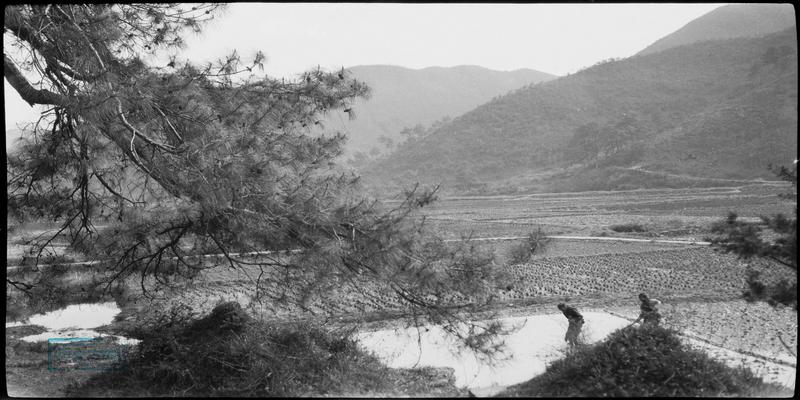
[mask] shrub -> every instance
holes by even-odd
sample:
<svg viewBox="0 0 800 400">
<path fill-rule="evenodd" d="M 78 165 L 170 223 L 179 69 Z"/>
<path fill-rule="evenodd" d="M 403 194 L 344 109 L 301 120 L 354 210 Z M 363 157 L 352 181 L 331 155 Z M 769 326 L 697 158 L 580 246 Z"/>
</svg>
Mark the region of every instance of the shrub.
<svg viewBox="0 0 800 400">
<path fill-rule="evenodd" d="M 80 386 L 73 386 L 68 389 L 68 396 L 89 396 L 99 394 L 121 396 L 238 396 L 244 397 L 299 396 L 344 393 L 360 393 L 391 389 L 390 384 L 398 379 L 399 373 L 382 365 L 377 358 L 360 350 L 348 332 L 331 332 L 310 324 L 302 324 L 278 326 L 252 320 L 237 303 L 224 303 L 217 306 L 207 317 L 180 325 L 151 330 L 143 339 L 136 353 L 117 371 L 108 371 L 92 378 Z"/>
<path fill-rule="evenodd" d="M 783 279 L 774 286 L 768 288 L 770 294 L 768 302 L 772 305 L 782 304 L 797 309 L 797 283 L 790 283 L 785 279 Z"/>
<path fill-rule="evenodd" d="M 13 345 L 15 351 L 20 352 L 26 351 L 34 353 L 42 353 L 46 354 L 48 351 L 48 341 L 28 342 L 20 340 Z"/>
<path fill-rule="evenodd" d="M 530 233 L 524 241 L 512 246 L 509 252 L 509 258 L 512 264 L 517 264 L 527 262 L 535 254 L 539 253 L 544 250 L 551 240 L 549 239 L 541 228 L 537 228 L 537 230 Z"/>
<path fill-rule="evenodd" d="M 766 285 L 759 280 L 760 272 L 753 270 L 748 270 L 746 282 L 748 286 L 749 290 L 744 293 L 744 297 L 749 301 L 757 301 L 763 298 L 766 290 Z"/>
<path fill-rule="evenodd" d="M 619 233 L 628 232 L 645 232 L 648 230 L 640 224 L 632 223 L 625 224 L 613 225 L 609 228 L 616 232 L 621 232 Z"/>
<path fill-rule="evenodd" d="M 527 242 L 522 242 L 512 246 L 509 251 L 509 259 L 511 262 L 511 264 L 516 264 L 523 263 L 529 260 L 532 254 L 528 245 Z"/>
<path fill-rule="evenodd" d="M 593 397 L 668 396 L 760 396 L 791 395 L 791 391 L 781 386 L 765 383 L 748 370 L 731 368 L 721 362 L 711 359 L 705 352 L 691 349 L 681 343 L 676 331 L 658 327 L 626 327 L 612 333 L 605 341 L 570 352 L 566 357 L 551 364 L 543 374 L 521 384 L 510 387 L 499 396 L 556 397 L 589 396 Z"/>
<path fill-rule="evenodd" d="M 787 279 L 783 279 L 774 285 L 766 285 L 760 279 L 760 271 L 748 270 L 746 282 L 749 289 L 744 292 L 743 296 L 746 300 L 751 302 L 765 300 L 772 306 L 776 306 L 781 303 L 786 306 L 790 306 L 796 309 L 797 305 L 797 282 L 791 283 Z"/>
</svg>

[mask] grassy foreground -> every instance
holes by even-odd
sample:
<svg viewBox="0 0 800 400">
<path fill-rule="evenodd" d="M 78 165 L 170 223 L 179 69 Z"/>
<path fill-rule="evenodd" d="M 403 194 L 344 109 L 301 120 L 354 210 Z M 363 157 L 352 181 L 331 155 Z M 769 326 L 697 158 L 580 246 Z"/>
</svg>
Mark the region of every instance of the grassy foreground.
<svg viewBox="0 0 800 400">
<path fill-rule="evenodd" d="M 719 397 L 726 396 L 767 397 L 792 397 L 792 391 L 779 385 L 765 383 L 748 370 L 731 368 L 723 363 L 712 359 L 702 351 L 690 349 L 681 342 L 675 331 L 658 327 L 626 327 L 615 332 L 602 342 L 577 349 L 548 367 L 545 373 L 523 383 L 510 387 L 497 396 L 504 397 L 612 397 L 691 396 Z"/>
<path fill-rule="evenodd" d="M 120 396 L 260 397 L 291 396 L 465 396 L 467 392 L 455 388 L 452 370 L 425 368 L 407 370 L 387 368 L 377 358 L 361 350 L 347 332 L 336 333 L 309 325 L 277 326 L 254 321 L 235 303 L 223 303 L 215 308 L 207 317 L 154 330 L 142 338 L 140 346 L 119 369 L 103 372 L 78 385 L 67 388 L 67 396 L 95 397 Z"/>
</svg>

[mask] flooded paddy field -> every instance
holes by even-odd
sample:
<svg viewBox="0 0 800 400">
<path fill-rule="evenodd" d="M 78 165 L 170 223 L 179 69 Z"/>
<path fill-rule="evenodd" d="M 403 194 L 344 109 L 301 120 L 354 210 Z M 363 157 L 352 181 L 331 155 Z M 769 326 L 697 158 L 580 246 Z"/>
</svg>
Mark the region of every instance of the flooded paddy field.
<svg viewBox="0 0 800 400">
<path fill-rule="evenodd" d="M 373 352 L 390 367 L 401 368 L 424 366 L 453 368 L 457 386 L 469 388 L 477 396 L 486 396 L 498 393 L 508 386 L 526 381 L 544 372 L 548 364 L 566 355 L 569 350 L 563 338 L 568 323 L 561 314 L 534 314 L 500 319 L 504 326 L 516 329 L 509 335 L 504 337 L 505 349 L 496 359 L 489 361 L 461 348 L 438 327 L 406 328 L 386 329 L 362 332 L 358 336 L 363 348 Z M 740 340 L 734 348 L 725 347 L 687 330 L 680 338 L 687 346 L 705 351 L 714 358 L 734 367 L 743 366 L 752 370 L 766 381 L 791 388 L 795 388 L 796 359 L 784 350 L 778 358 L 741 349 L 760 346 L 750 338 Z M 597 311 L 584 311 L 585 324 L 581 336 L 584 343 L 591 344 L 603 339 L 615 330 L 627 326 L 635 318 L 628 318 L 615 312 Z M 711 318 L 709 322 L 732 328 L 739 326 L 749 330 L 756 329 L 769 336 L 775 332 L 757 328 L 759 323 L 726 321 Z M 691 322 L 674 318 L 669 326 L 674 328 Z M 698 309 L 697 305 L 681 304 L 682 309 Z M 716 305 L 726 307 L 738 305 L 725 302 Z M 790 328 L 791 322 L 781 328 Z"/>
<path fill-rule="evenodd" d="M 567 322 L 560 313 L 506 318 L 500 320 L 505 327 L 513 329 L 513 333 L 503 338 L 506 348 L 494 361 L 484 360 L 467 350 L 462 349 L 437 326 L 430 327 L 380 330 L 359 333 L 358 337 L 362 347 L 374 353 L 391 367 L 406 368 L 417 366 L 449 367 L 454 369 L 456 386 L 470 388 L 475 394 L 525 381 L 543 372 L 549 362 L 564 356 L 567 350 L 563 337 L 567 327 Z M 592 343 L 602 339 L 611 332 L 628 324 L 627 320 L 604 313 L 590 312 L 584 314 L 587 328 L 582 332 L 584 343 Z"/>
<path fill-rule="evenodd" d="M 552 304 L 546 304 L 505 310 L 499 313 L 505 326 L 517 329 L 503 339 L 507 347 L 497 360 L 487 362 L 458 346 L 452 338 L 444 336 L 439 327 L 406 328 L 401 324 L 365 325 L 356 336 L 364 349 L 372 352 L 389 366 L 397 368 L 430 367 L 453 367 L 456 386 L 468 388 L 479 396 L 497 393 L 507 386 L 527 380 L 543 372 L 549 363 L 565 355 L 567 350 L 563 337 L 567 324 L 561 313 L 554 313 Z M 716 358 L 732 365 L 744 365 L 769 381 L 793 387 L 797 359 L 789 351 L 797 349 L 797 326 L 796 311 L 784 308 L 775 310 L 763 303 L 748 303 L 742 300 L 701 302 L 681 300 L 663 303 L 664 325 L 685 332 L 685 343 L 703 349 Z M 87 305 L 71 306 L 59 311 L 32 317 L 24 323 L 7 325 L 6 351 L 13 356 L 8 358 L 9 382 L 24 391 L 26 386 L 16 379 L 20 369 L 39 371 L 40 376 L 61 377 L 71 382 L 78 382 L 91 376 L 91 372 L 81 371 L 48 372 L 46 348 L 27 346 L 21 343 L 33 344 L 32 337 L 63 337 L 63 332 L 45 331 L 54 327 L 94 325 L 115 311 L 115 305 L 99 304 L 90 307 L 97 308 L 99 317 L 92 322 L 74 312 L 81 307 L 88 311 Z M 622 299 L 604 303 L 577 299 L 575 303 L 587 319 L 581 336 L 586 343 L 598 342 L 614 330 L 627 325 L 635 318 L 638 309 Z M 778 343 L 778 336 L 789 345 L 789 350 Z M 27 323 L 49 323 L 47 327 Z M 27 361 L 21 361 L 19 356 L 25 356 Z"/>
</svg>

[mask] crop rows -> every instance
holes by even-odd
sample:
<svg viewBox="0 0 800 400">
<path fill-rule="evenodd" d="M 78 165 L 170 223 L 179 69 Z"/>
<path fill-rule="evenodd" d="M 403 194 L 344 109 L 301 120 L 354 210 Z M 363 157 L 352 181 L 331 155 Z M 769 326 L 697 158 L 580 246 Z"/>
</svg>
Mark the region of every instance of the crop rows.
<svg viewBox="0 0 800 400">
<path fill-rule="evenodd" d="M 719 294 L 737 297 L 745 287 L 744 282 L 748 265 L 732 256 L 715 252 L 708 248 L 679 248 L 679 249 L 534 259 L 530 263 L 501 267 L 507 279 L 495 289 L 498 300 L 515 300 L 543 296 L 567 296 L 627 294 L 633 296 L 641 291 L 657 297 L 678 294 Z M 237 300 L 257 314 L 262 314 L 269 318 L 292 318 L 315 315 L 320 316 L 349 315 L 402 310 L 405 304 L 391 291 L 368 282 L 359 283 L 356 291 L 349 285 L 343 285 L 325 293 L 314 293 L 306 304 L 306 311 L 295 304 L 304 296 L 300 289 L 291 285 L 272 283 L 262 285 L 261 293 L 273 298 L 285 295 L 286 303 L 262 302 L 252 301 L 254 290 L 253 282 L 232 271 L 229 276 L 215 275 L 213 279 L 198 282 L 174 295 L 168 303 L 189 305 L 197 312 L 207 312 L 220 300 Z M 772 264 L 759 260 L 751 263 L 750 268 L 762 271 L 762 278 L 769 282 L 792 275 Z M 170 307 L 163 305 L 156 308 L 165 309 Z"/>
<path fill-rule="evenodd" d="M 663 243 L 637 242 L 603 241 L 571 240 L 560 239 L 550 241 L 545 248 L 533 256 L 533 260 L 556 258 L 603 255 L 608 254 L 637 253 L 650 253 L 656 250 L 671 250 L 687 248 L 687 245 L 679 245 Z M 518 245 L 520 241 L 515 240 L 511 241 L 495 242 L 491 243 L 494 248 L 496 257 L 499 263 L 504 264 L 512 246 Z"/>
<path fill-rule="evenodd" d="M 664 250 L 640 253 L 608 254 L 578 257 L 567 257 L 540 259 L 530 263 L 505 267 L 512 281 L 510 290 L 501 291 L 501 296 L 506 299 L 518 299 L 536 296 L 573 296 L 597 293 L 682 293 L 703 292 L 740 293 L 744 288 L 747 265 L 730 255 L 717 253 L 707 248 Z M 769 283 L 792 275 L 777 266 L 761 260 L 750 263 L 750 268 L 762 271 L 762 277 Z"/>
<path fill-rule="evenodd" d="M 396 310 L 402 309 L 400 299 L 390 291 L 368 287 L 375 286 L 364 282 L 358 292 L 347 286 L 327 292 L 313 294 L 305 304 L 305 309 L 298 305 L 303 297 L 303 291 L 300 287 L 272 282 L 262 282 L 259 289 L 259 294 L 266 301 L 260 302 L 256 300 L 255 285 L 250 279 L 207 280 L 194 282 L 191 286 L 173 291 L 164 299 L 158 299 L 151 302 L 144 301 L 131 316 L 140 320 L 156 318 L 157 313 L 180 305 L 187 306 L 195 313 L 204 314 L 210 311 L 218 302 L 235 300 L 244 307 L 248 308 L 255 314 L 262 314 L 266 317 L 280 319 L 302 317 L 315 315 L 320 316 L 344 315 Z M 270 301 L 282 298 L 286 301 Z"/>
<path fill-rule="evenodd" d="M 550 225 L 535 223 L 511 223 L 491 221 L 471 221 L 449 220 L 429 220 L 426 222 L 431 230 L 445 239 L 458 239 L 464 237 L 491 237 L 514 236 L 525 236 L 540 227 L 549 234 L 556 234 L 569 231 L 569 227 L 556 225 Z"/>
<path fill-rule="evenodd" d="M 694 332 L 705 332 L 711 341 L 723 347 L 738 350 L 756 351 L 767 356 L 796 362 L 796 357 L 792 357 L 786 351 L 787 346 L 796 353 L 797 343 L 797 313 L 789 309 L 775 309 L 763 302 L 748 303 L 740 300 L 732 302 L 710 303 L 699 306 L 682 305 L 665 308 L 663 313 L 668 322 L 675 321 L 679 329 L 688 329 Z"/>
</svg>

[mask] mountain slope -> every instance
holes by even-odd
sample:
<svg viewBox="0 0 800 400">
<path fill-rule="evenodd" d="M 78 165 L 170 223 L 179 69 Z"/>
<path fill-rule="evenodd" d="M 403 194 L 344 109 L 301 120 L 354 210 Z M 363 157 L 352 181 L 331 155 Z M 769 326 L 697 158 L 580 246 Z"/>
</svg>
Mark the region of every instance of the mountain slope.
<svg viewBox="0 0 800 400">
<path fill-rule="evenodd" d="M 419 124 L 427 125 L 446 116 L 455 117 L 497 96 L 532 83 L 554 79 L 553 75 L 529 69 L 521 69 L 513 71 L 496 71 L 476 66 L 432 67 L 417 70 L 394 66 L 375 65 L 371 66 L 358 66 L 349 68 L 355 78 L 366 82 L 372 89 L 371 99 L 357 102 L 353 107 L 357 117 L 350 121 L 345 113 L 333 112 L 324 123 L 327 130 L 339 130 L 349 134 L 348 151 L 365 151 L 378 144 L 378 138 L 383 135 L 397 140 L 401 129 Z"/>
<path fill-rule="evenodd" d="M 737 4 L 720 7 L 692 21 L 677 31 L 665 37 L 660 39 L 637 54 L 642 55 L 650 54 L 674 47 L 709 40 L 714 40 L 744 37 L 757 37 L 781 31 L 795 25 L 794 8 L 792 4 Z"/>
<path fill-rule="evenodd" d="M 17 141 L 21 138 L 22 134 L 22 130 L 18 128 L 11 128 L 6 131 L 6 151 L 8 152 L 13 150 L 17 148 L 18 143 Z"/>
<path fill-rule="evenodd" d="M 741 179 L 772 177 L 766 169 L 767 163 L 787 164 L 796 158 L 797 132 L 797 30 L 793 28 L 761 38 L 745 38 L 702 42 L 595 66 L 570 76 L 519 90 L 491 101 L 459 117 L 418 142 L 410 144 L 364 170 L 368 182 L 387 182 L 405 184 L 415 181 L 430 183 L 444 182 L 451 189 L 509 190 L 509 186 L 549 190 L 629 189 L 632 171 L 640 169 L 710 178 Z M 653 179 L 635 182 L 633 188 L 658 184 Z"/>
</svg>

